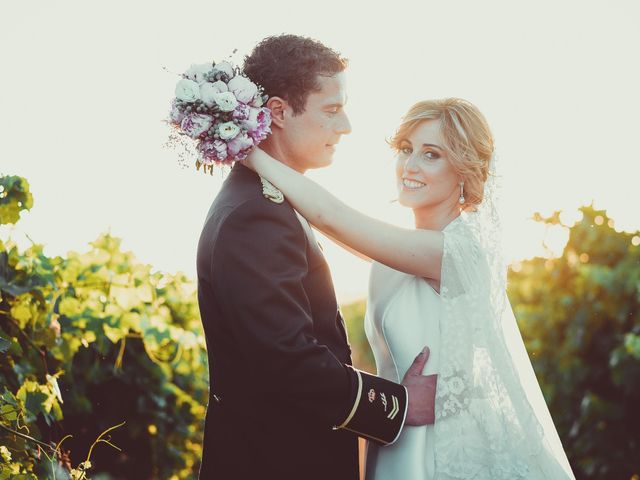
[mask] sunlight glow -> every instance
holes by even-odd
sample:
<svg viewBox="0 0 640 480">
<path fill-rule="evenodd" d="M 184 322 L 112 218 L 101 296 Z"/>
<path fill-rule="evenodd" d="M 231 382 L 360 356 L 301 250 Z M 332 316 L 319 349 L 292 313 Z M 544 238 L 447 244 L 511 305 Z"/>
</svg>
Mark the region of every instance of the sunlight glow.
<svg viewBox="0 0 640 480">
<path fill-rule="evenodd" d="M 367 6 L 367 22 L 354 22 L 360 15 L 360 4 L 329 0 L 311 14 L 300 2 L 276 1 L 259 6 L 261 12 L 243 17 L 241 29 L 235 21 L 219 21 L 217 2 L 83 2 L 76 0 L 7 3 L 0 21 L 3 75 L 0 159 L 0 173 L 20 175 L 30 180 L 35 206 L 16 227 L 0 230 L 26 247 L 32 240 L 46 244 L 47 255 L 64 254 L 69 250 L 85 250 L 88 243 L 107 230 L 124 239 L 123 246 L 158 269 L 195 276 L 195 250 L 203 219 L 224 178 L 222 174 L 211 176 L 179 168 L 176 153 L 162 147 L 167 137 L 165 119 L 177 76 L 192 63 L 223 59 L 236 49 L 239 60 L 263 37 L 285 31 L 319 39 L 349 57 L 347 110 L 354 132 L 341 140 L 333 166 L 309 174 L 350 205 L 370 215 L 398 225 L 412 226 L 411 214 L 390 201 L 396 197 L 392 153 L 385 141 L 392 135 L 403 113 L 419 99 L 453 96 L 469 99 L 484 112 L 493 130 L 502 167 L 505 247 L 510 262 L 536 255 L 559 256 L 567 236 L 530 221 L 533 212 L 563 211 L 561 219 L 568 226 L 579 220 L 578 207 L 594 202 L 614 219 L 618 229 L 636 231 L 640 224 L 627 192 L 637 190 L 637 113 L 640 109 L 640 71 L 633 62 L 640 39 L 638 2 L 507 2 L 394 2 L 393 7 Z M 366 294 L 369 265 L 323 240 L 340 302 L 361 297 Z"/>
</svg>

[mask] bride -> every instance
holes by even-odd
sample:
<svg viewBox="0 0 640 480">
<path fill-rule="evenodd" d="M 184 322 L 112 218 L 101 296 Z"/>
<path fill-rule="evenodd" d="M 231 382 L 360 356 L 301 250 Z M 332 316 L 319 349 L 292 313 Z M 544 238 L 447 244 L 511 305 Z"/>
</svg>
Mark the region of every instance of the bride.
<svg viewBox="0 0 640 480">
<path fill-rule="evenodd" d="M 391 143 L 397 153 L 396 176 L 400 204 L 413 210 L 416 229 L 404 229 L 375 220 L 348 207 L 315 183 L 256 148 L 244 163 L 280 189 L 291 203 L 311 224 L 350 250 L 372 261 L 365 330 L 375 356 L 379 375 L 397 382 L 411 364 L 414 352 L 427 343 L 431 354 L 423 374 L 437 374 L 434 425 L 404 427 L 397 442 L 387 447 L 368 444 L 365 475 L 368 480 L 415 479 L 539 480 L 574 478 L 525 349 L 506 294 L 506 272 L 499 243 L 500 227 L 495 207 L 494 142 L 485 118 L 472 103 L 453 98 L 416 103 L 405 115 Z"/>
</svg>

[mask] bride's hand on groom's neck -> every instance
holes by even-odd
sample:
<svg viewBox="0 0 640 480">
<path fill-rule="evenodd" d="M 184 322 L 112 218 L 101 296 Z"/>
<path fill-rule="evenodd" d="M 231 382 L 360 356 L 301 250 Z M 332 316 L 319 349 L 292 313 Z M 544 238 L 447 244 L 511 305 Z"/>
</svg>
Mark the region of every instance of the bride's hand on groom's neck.
<svg viewBox="0 0 640 480">
<path fill-rule="evenodd" d="M 260 150 L 259 147 L 254 147 L 250 152 L 245 159 L 244 159 L 239 162 L 246 167 L 254 171 L 256 171 L 255 162 L 254 160 L 258 150 Z"/>
<path fill-rule="evenodd" d="M 242 164 L 254 171 L 260 174 L 261 170 L 260 166 L 271 160 L 275 160 L 272 157 L 259 147 L 253 148 L 245 159 L 241 161 Z"/>
</svg>

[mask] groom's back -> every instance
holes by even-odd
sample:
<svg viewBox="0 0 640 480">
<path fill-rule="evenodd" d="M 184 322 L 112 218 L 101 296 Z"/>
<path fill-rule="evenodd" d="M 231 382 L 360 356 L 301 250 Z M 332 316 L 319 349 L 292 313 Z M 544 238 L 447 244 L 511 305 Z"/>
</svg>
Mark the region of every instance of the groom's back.
<svg viewBox="0 0 640 480">
<path fill-rule="evenodd" d="M 259 177 L 242 165 L 235 166 L 215 200 L 207 216 L 198 246 L 198 300 L 207 343 L 210 374 L 210 398 L 205 427 L 204 448 L 200 478 L 313 478 L 354 479 L 358 476 L 356 436 L 344 430 L 334 430 L 330 427 L 346 416 L 345 407 L 350 404 L 350 380 L 344 364 L 350 364 L 350 353 L 343 322 L 338 309 L 328 267 L 310 230 L 300 222 L 288 202 L 276 203 L 264 197 Z"/>
</svg>

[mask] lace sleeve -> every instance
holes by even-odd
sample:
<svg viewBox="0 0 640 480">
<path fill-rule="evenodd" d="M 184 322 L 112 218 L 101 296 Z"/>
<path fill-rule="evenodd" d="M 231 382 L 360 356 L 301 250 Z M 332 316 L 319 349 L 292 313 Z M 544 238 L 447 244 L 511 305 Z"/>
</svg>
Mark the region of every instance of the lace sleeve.
<svg viewBox="0 0 640 480">
<path fill-rule="evenodd" d="M 487 287 L 490 279 L 486 262 L 481 253 L 480 245 L 470 236 L 465 236 L 458 227 L 450 231 L 444 230 L 444 240 L 441 279 L 441 287 L 442 295 L 448 298 L 453 298 L 463 295 L 478 295 L 482 289 Z"/>
</svg>

